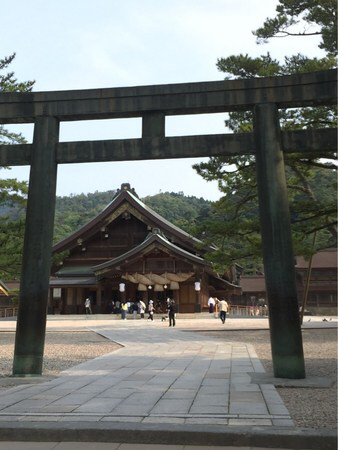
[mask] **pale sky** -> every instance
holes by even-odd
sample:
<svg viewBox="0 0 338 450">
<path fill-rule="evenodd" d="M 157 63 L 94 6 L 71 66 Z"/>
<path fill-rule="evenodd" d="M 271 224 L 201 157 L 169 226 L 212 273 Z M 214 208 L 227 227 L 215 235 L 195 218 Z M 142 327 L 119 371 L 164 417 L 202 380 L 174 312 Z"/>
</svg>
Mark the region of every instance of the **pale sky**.
<svg viewBox="0 0 338 450">
<path fill-rule="evenodd" d="M 262 25 L 265 18 L 275 16 L 276 0 L 94 0 L 18 0 L 11 2 L 0 0 L 2 19 L 0 35 L 0 59 L 16 51 L 16 58 L 10 67 L 19 81 L 36 80 L 34 91 L 43 91 L 100 88 L 222 80 L 225 75 L 216 69 L 217 58 L 243 53 L 255 57 L 270 51 L 272 57 L 282 60 L 284 56 L 300 52 L 308 56 L 324 56 L 318 48 L 318 37 L 275 39 L 264 45 L 257 45 L 252 31 Z M 216 182 L 207 182 L 197 175 L 191 166 L 202 159 L 98 163 L 59 165 L 57 196 L 115 189 L 125 182 L 129 182 L 141 197 L 167 191 L 174 192 L 183 191 L 185 195 L 193 195 L 215 201 L 220 197 Z M 60 141 L 69 141 L 132 138 L 141 136 L 141 119 L 116 119 L 99 121 L 69 122 L 61 124 Z M 172 117 L 166 119 L 166 136 L 181 135 L 225 133 L 224 120 L 225 114 Z M 0 176 L 29 180 L 29 167 L 18 167 L 8 171 L 1 171 Z M 29 125 L 7 127 L 13 130 L 21 131 L 30 142 L 34 126 Z"/>
</svg>

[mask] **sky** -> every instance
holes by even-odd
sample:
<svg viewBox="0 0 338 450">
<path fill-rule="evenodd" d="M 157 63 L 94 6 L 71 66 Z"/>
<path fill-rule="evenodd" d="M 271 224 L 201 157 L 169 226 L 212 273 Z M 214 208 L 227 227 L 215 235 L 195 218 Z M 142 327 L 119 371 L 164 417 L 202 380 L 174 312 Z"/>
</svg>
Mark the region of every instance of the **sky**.
<svg viewBox="0 0 338 450">
<path fill-rule="evenodd" d="M 16 58 L 9 68 L 19 81 L 35 80 L 34 91 L 70 90 L 223 80 L 224 74 L 216 69 L 217 59 L 240 53 L 248 54 L 253 57 L 270 52 L 272 57 L 282 60 L 284 56 L 300 52 L 308 56 L 324 56 L 318 48 L 318 37 L 272 39 L 268 44 L 258 45 L 252 31 L 261 26 L 267 17 L 274 17 L 277 0 L 98 0 L 94 1 L 84 0 L 18 0 L 11 2 L 0 0 L 3 19 L 0 34 L 0 59 L 16 51 Z M 207 158 L 168 160 L 58 165 L 57 196 L 116 189 L 124 182 L 130 183 L 140 197 L 165 192 L 179 192 L 215 201 L 221 196 L 216 182 L 206 182 L 192 169 L 192 165 Z M 65 122 L 60 126 L 60 141 L 71 141 L 134 138 L 141 137 L 141 118 L 91 121 Z M 227 133 L 224 123 L 227 115 L 223 114 L 166 117 L 166 136 Z M 0 176 L 29 180 L 29 166 L 12 168 L 11 172 L 2 170 Z M 22 132 L 28 141 L 32 142 L 33 124 L 7 126 L 10 130 Z"/>
</svg>

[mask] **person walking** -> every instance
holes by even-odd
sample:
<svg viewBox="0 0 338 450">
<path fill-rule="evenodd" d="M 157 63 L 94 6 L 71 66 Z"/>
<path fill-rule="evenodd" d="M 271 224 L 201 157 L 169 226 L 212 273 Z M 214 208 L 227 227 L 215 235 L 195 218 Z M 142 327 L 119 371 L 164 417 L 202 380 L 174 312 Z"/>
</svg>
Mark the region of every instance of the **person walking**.
<svg viewBox="0 0 338 450">
<path fill-rule="evenodd" d="M 88 296 L 85 301 L 85 309 L 86 315 L 88 314 L 92 314 L 91 304 L 91 300 Z"/>
<path fill-rule="evenodd" d="M 141 318 L 142 319 L 144 319 L 144 315 L 145 313 L 146 307 L 145 303 L 141 300 L 139 302 L 139 310 Z"/>
<path fill-rule="evenodd" d="M 168 308 L 169 322 L 169 327 L 173 326 L 174 328 L 176 323 L 175 317 L 176 319 L 176 307 L 175 302 L 176 301 L 172 300 L 171 301 Z"/>
<path fill-rule="evenodd" d="M 133 317 L 134 321 L 137 317 L 138 309 L 139 309 L 138 304 L 135 300 L 132 305 L 132 309 Z"/>
<path fill-rule="evenodd" d="M 118 314 L 122 311 L 120 311 L 121 303 L 118 299 L 115 303 L 115 313 Z"/>
<path fill-rule="evenodd" d="M 127 302 L 123 302 L 121 306 L 121 318 L 122 320 L 126 320 L 126 315 L 128 311 L 128 306 Z"/>
<path fill-rule="evenodd" d="M 219 302 L 218 300 L 218 304 L 220 312 L 220 318 L 223 324 L 225 323 L 226 318 L 226 314 L 228 311 L 228 304 L 223 296 Z"/>
<path fill-rule="evenodd" d="M 148 320 L 151 319 L 149 320 L 153 321 L 154 309 L 153 301 L 151 300 L 149 300 L 148 307 Z"/>
<path fill-rule="evenodd" d="M 219 308 L 218 307 L 220 301 L 219 300 L 217 297 L 214 297 L 214 303 L 215 301 L 214 310 L 214 318 L 216 319 L 220 316 L 219 312 Z"/>
</svg>

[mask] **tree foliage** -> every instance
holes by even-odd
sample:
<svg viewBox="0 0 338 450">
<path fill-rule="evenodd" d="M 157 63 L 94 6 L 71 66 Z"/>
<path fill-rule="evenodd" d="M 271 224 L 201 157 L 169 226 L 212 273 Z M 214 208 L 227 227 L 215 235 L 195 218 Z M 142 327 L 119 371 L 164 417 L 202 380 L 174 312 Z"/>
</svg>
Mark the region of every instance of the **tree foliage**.
<svg viewBox="0 0 338 450">
<path fill-rule="evenodd" d="M 196 236 L 198 233 L 199 227 L 199 223 L 204 220 L 209 216 L 211 208 L 211 202 L 204 199 L 193 196 L 185 196 L 182 191 L 181 193 L 166 192 L 143 198 L 143 201 L 156 212 L 169 221 L 180 228 L 189 233 Z"/>
<path fill-rule="evenodd" d="M 19 276 L 21 264 L 23 243 L 25 211 L 28 187 L 26 182 L 20 182 L 16 179 L 10 178 L 6 179 L 0 178 L 0 277 L 7 279 L 15 278 Z M 7 71 L 8 67 L 13 61 L 15 57 L 15 52 L 13 54 L 0 60 L 0 92 L 27 92 L 31 91 L 35 81 L 19 82 L 15 77 L 13 71 Z M 26 142 L 21 133 L 10 132 L 2 125 L 0 125 L 0 145 L 10 145 L 24 143 Z M 3 172 L 9 168 L 0 167 Z"/>
<path fill-rule="evenodd" d="M 214 206 L 211 217 L 201 225 L 207 237 L 206 244 L 215 243 L 219 249 L 209 256 L 220 270 L 235 261 L 241 263 L 249 270 L 261 270 L 261 249 L 256 180 L 255 157 L 246 155 L 233 157 L 213 157 L 207 162 L 193 166 L 205 180 L 217 180 L 219 188 L 224 195 Z M 323 152 L 311 156 L 294 153 L 284 155 L 292 223 L 295 253 L 307 256 L 312 252 L 312 233 L 318 230 L 317 249 L 332 245 L 336 242 L 336 166 L 333 160 L 335 155 Z M 328 53 L 322 58 L 309 58 L 301 54 L 285 57 L 283 62 L 273 59 L 269 53 L 256 58 L 241 54 L 218 59 L 217 66 L 220 71 L 225 72 L 225 79 L 275 76 L 329 69 L 336 67 L 335 51 L 325 47 Z M 277 20 L 272 25 L 272 19 L 267 19 L 263 27 L 254 33 L 261 38 L 267 39 L 278 34 L 283 23 L 283 30 L 297 23 L 296 15 L 302 17 L 298 20 L 315 21 L 319 32 L 323 33 L 324 27 L 318 17 L 318 9 L 325 9 L 326 3 L 332 6 L 332 2 L 320 1 L 315 3 L 310 1 L 280 0 L 277 10 Z M 336 107 L 296 108 L 279 111 L 281 128 L 286 130 L 293 129 L 323 128 L 336 126 Z M 235 133 L 251 132 L 253 128 L 251 111 L 230 113 L 225 125 Z"/>
<path fill-rule="evenodd" d="M 271 38 L 275 38 L 291 36 L 299 36 L 320 35 L 322 40 L 318 47 L 333 55 L 337 53 L 337 2 L 334 0 L 279 0 L 276 10 L 277 14 L 274 18 L 267 18 L 262 26 L 252 33 L 257 36 L 257 43 L 265 43 Z"/>
<path fill-rule="evenodd" d="M 106 192 L 99 192 L 97 191 L 93 193 L 56 197 L 55 219 L 54 232 L 54 244 L 67 237 L 72 233 L 95 217 L 98 214 L 110 203 L 116 192 L 114 189 Z"/>
<path fill-rule="evenodd" d="M 32 89 L 35 81 L 31 81 L 19 82 L 15 77 L 13 71 L 6 71 L 15 58 L 17 54 L 13 53 L 13 54 L 0 60 L 0 92 L 30 92 Z M 25 139 L 21 133 L 15 133 L 8 130 L 2 125 L 0 125 L 0 144 L 11 144 L 26 143 Z"/>
</svg>

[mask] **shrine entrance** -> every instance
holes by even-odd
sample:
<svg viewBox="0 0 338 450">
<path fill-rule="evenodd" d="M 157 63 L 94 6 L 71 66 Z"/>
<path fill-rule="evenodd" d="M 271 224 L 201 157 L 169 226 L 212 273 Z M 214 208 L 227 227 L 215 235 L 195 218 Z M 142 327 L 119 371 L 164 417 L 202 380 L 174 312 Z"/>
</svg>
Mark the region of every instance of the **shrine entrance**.
<svg viewBox="0 0 338 450">
<path fill-rule="evenodd" d="M 304 378 L 305 374 L 301 332 L 299 317 L 283 154 L 287 152 L 307 153 L 334 152 L 336 148 L 336 129 L 316 129 L 280 132 L 278 109 L 337 104 L 337 78 L 335 69 L 327 71 L 266 78 L 106 89 L 23 93 L 0 92 L 0 123 L 34 123 L 33 144 L 0 146 L 0 165 L 31 165 L 30 173 L 19 309 L 17 324 L 13 376 L 41 375 L 43 358 L 56 190 L 57 165 L 70 163 L 178 158 L 250 154 L 256 157 L 258 193 L 268 302 L 273 364 L 275 377 Z M 250 110 L 254 114 L 254 133 L 220 135 L 165 137 L 165 117 L 171 115 L 198 114 Z M 142 117 L 142 138 L 109 141 L 59 142 L 59 122 L 89 119 Z"/>
</svg>

